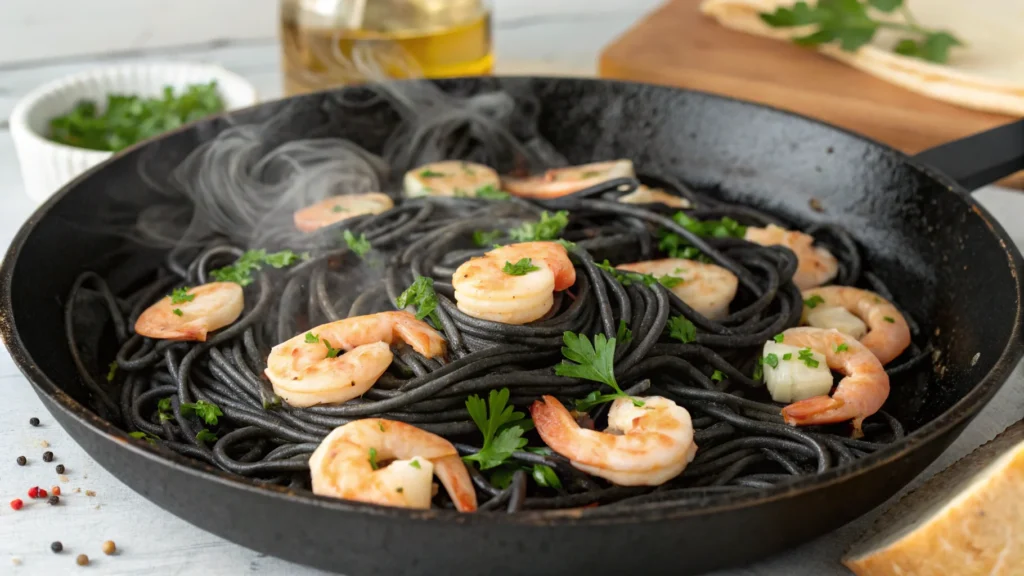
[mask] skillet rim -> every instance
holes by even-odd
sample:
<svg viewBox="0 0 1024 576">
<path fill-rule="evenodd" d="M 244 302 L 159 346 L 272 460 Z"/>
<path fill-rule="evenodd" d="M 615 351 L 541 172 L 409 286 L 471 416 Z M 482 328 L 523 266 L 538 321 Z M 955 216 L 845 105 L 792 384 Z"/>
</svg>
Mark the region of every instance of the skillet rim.
<svg viewBox="0 0 1024 576">
<path fill-rule="evenodd" d="M 782 486 L 734 494 L 712 495 L 701 499 L 701 505 L 656 502 L 610 511 L 606 508 L 523 511 L 515 514 L 466 514 L 443 509 L 413 510 L 346 501 L 276 486 L 264 486 L 164 448 L 137 441 L 69 396 L 43 373 L 22 341 L 13 320 L 12 291 L 13 275 L 22 247 L 51 209 L 78 185 L 127 154 L 162 139 L 193 129 L 195 125 L 245 113 L 289 98 L 268 101 L 211 116 L 127 148 L 67 183 L 32 213 L 13 238 L 0 266 L 0 336 L 17 366 L 39 395 L 53 401 L 52 405 L 97 434 L 137 455 L 202 481 L 213 482 L 227 488 L 241 490 L 254 497 L 287 498 L 296 503 L 348 514 L 367 514 L 384 520 L 440 522 L 468 526 L 494 523 L 513 526 L 626 525 L 646 522 L 679 520 L 752 507 L 815 492 L 894 463 L 908 454 L 948 433 L 952 429 L 970 422 L 1006 381 L 1024 353 L 1021 267 L 1024 259 L 1005 229 L 958 183 L 915 158 L 875 140 L 819 120 L 774 107 L 707 92 L 646 83 L 610 79 L 549 76 L 470 76 L 441 79 L 440 83 L 480 80 L 509 80 L 631 85 L 666 91 L 694 94 L 707 99 L 729 102 L 735 105 L 768 110 L 791 121 L 808 122 L 866 143 L 954 193 L 981 218 L 1005 252 L 1017 292 L 1015 321 L 1005 346 L 991 369 L 954 405 L 896 443 L 847 466 L 839 466 L 821 474 L 809 475 Z M 345 90 L 337 88 L 294 97 L 308 97 Z"/>
</svg>

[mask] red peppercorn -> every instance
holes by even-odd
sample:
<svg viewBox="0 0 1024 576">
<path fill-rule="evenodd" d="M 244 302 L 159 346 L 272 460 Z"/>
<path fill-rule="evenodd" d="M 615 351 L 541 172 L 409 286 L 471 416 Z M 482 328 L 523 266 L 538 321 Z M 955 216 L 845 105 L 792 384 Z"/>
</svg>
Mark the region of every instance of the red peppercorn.
<svg viewBox="0 0 1024 576">
<path fill-rule="evenodd" d="M 52 495 L 59 496 L 61 495 L 61 490 L 59 486 L 52 486 L 50 491 Z"/>
<path fill-rule="evenodd" d="M 23 501 L 20 499 L 15 499 L 10 502 L 10 504 L 11 508 L 15 510 L 20 510 L 23 506 Z"/>
<path fill-rule="evenodd" d="M 38 498 L 39 496 L 39 490 L 38 486 L 34 486 L 28 490 L 28 496 L 31 498 Z"/>
<path fill-rule="evenodd" d="M 38 490 L 38 497 L 41 498 L 47 498 L 48 495 L 46 490 L 41 488 L 39 489 Z"/>
</svg>

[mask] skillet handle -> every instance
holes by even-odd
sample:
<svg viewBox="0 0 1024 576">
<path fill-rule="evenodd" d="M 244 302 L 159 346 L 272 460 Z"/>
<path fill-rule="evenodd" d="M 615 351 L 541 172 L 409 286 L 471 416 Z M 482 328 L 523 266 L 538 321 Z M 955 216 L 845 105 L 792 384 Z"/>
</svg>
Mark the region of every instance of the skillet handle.
<svg viewBox="0 0 1024 576">
<path fill-rule="evenodd" d="M 915 159 L 936 169 L 952 178 L 969 191 L 979 188 L 1024 169 L 1024 120 L 1019 120 L 1012 123 L 926 150 L 916 155 Z"/>
</svg>

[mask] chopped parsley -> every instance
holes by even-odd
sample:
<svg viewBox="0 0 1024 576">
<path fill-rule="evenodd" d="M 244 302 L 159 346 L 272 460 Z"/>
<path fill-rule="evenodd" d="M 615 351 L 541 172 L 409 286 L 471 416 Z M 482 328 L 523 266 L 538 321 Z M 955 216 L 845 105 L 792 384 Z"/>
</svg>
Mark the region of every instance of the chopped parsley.
<svg viewBox="0 0 1024 576">
<path fill-rule="evenodd" d="M 804 362 L 807 367 L 813 368 L 817 368 L 819 365 L 819 361 L 813 358 L 813 354 L 810 348 L 805 348 L 800 350 L 798 355 L 798 359 Z"/>
<path fill-rule="evenodd" d="M 422 320 L 429 317 L 434 321 L 436 327 L 440 326 L 440 319 L 436 311 L 438 304 L 438 299 L 433 287 L 433 279 L 425 276 L 420 276 L 396 300 L 397 307 L 403 309 L 412 304 L 417 309 L 416 318 Z"/>
<path fill-rule="evenodd" d="M 166 397 L 161 399 L 157 402 L 158 414 L 160 422 L 174 419 L 172 400 L 172 397 Z"/>
<path fill-rule="evenodd" d="M 410 462 L 410 466 L 416 469 L 421 469 L 421 466 L 418 460 L 413 460 Z"/>
<path fill-rule="evenodd" d="M 576 245 L 575 243 L 561 238 L 553 240 L 560 245 L 568 251 L 575 249 Z"/>
<path fill-rule="evenodd" d="M 131 433 L 130 431 L 129 436 L 136 439 L 144 440 L 152 445 L 156 445 L 157 437 L 153 435 L 143 431 L 136 431 Z"/>
<path fill-rule="evenodd" d="M 514 264 L 508 261 L 507 260 L 502 270 L 506 274 L 514 276 L 523 276 L 528 273 L 540 270 L 542 268 L 532 265 L 531 258 L 523 258 Z"/>
<path fill-rule="evenodd" d="M 726 217 L 719 220 L 699 220 L 692 218 L 680 211 L 672 217 L 675 222 L 688 231 L 700 237 L 723 238 L 729 237 L 744 238 L 747 227 L 730 218 Z M 662 230 L 658 232 L 659 239 L 659 249 L 666 252 L 673 258 L 684 258 L 705 261 L 708 259 L 696 248 L 692 246 L 684 237 L 666 230 Z"/>
<path fill-rule="evenodd" d="M 378 421 L 378 426 L 381 432 L 385 432 L 386 431 L 385 428 L 383 421 Z"/>
<path fill-rule="evenodd" d="M 882 319 L 888 323 L 895 323 L 895 322 L 894 318 L 887 316 L 886 316 Z"/>
<path fill-rule="evenodd" d="M 770 353 L 764 356 L 764 363 L 773 368 L 777 368 L 778 366 L 779 360 L 777 355 L 773 353 Z"/>
<path fill-rule="evenodd" d="M 481 471 L 497 467 L 510 458 L 515 451 L 524 447 L 527 443 L 527 439 L 521 437 L 525 432 L 533 428 L 533 423 L 524 413 L 515 411 L 514 407 L 508 404 L 510 393 L 506 387 L 500 390 L 491 390 L 486 402 L 476 394 L 467 398 L 466 407 L 471 417 L 483 435 L 483 446 L 477 453 L 462 457 L 465 461 L 476 462 Z"/>
<path fill-rule="evenodd" d="M 764 360 L 763 356 L 758 356 L 752 377 L 753 380 L 758 381 L 763 380 L 763 366 Z"/>
<path fill-rule="evenodd" d="M 305 343 L 310 344 L 317 344 L 321 342 L 319 336 L 311 332 L 305 335 Z"/>
<path fill-rule="evenodd" d="M 347 210 L 343 207 L 339 205 L 334 205 L 331 210 L 335 213 L 347 212 Z"/>
<path fill-rule="evenodd" d="M 214 433 L 209 430 L 204 428 L 198 432 L 196 436 L 196 440 L 203 443 L 210 442 L 217 442 L 218 436 Z"/>
<path fill-rule="evenodd" d="M 501 200 L 507 199 L 511 196 L 506 192 L 497 189 L 494 185 L 490 184 L 489 185 L 483 186 L 477 189 L 474 194 L 475 197 L 484 199 Z"/>
<path fill-rule="evenodd" d="M 596 334 L 592 344 L 586 335 L 566 331 L 563 335 L 563 346 L 561 350 L 565 359 L 554 367 L 556 375 L 599 382 L 612 388 L 616 392 L 609 394 L 599 394 L 596 390 L 585 398 L 576 402 L 576 410 L 587 411 L 597 405 L 620 398 L 630 398 L 635 406 L 643 406 L 643 402 L 631 398 L 622 391 L 615 378 L 613 365 L 616 343 L 615 337 L 609 340 L 601 333 Z"/>
<path fill-rule="evenodd" d="M 179 308 L 176 308 L 172 310 L 172 313 L 180 317 L 184 316 L 183 315 L 183 311 Z"/>
<path fill-rule="evenodd" d="M 105 379 L 109 382 L 113 382 L 114 378 L 118 369 L 118 364 L 115 360 L 108 365 L 108 372 Z"/>
<path fill-rule="evenodd" d="M 836 346 L 835 347 L 835 352 L 838 353 L 843 352 L 848 350 L 848 347 L 846 343 L 843 343 Z"/>
<path fill-rule="evenodd" d="M 378 470 L 380 467 L 377 461 L 377 450 L 371 447 L 369 450 L 369 456 L 368 460 L 372 470 Z"/>
<path fill-rule="evenodd" d="M 218 424 L 218 417 L 223 415 L 221 409 L 215 404 L 201 400 L 194 403 L 181 403 L 180 410 L 183 416 L 188 416 L 195 415 L 209 425 L 214 425 Z"/>
<path fill-rule="evenodd" d="M 485 231 L 481 230 L 473 231 L 473 236 L 472 236 L 474 244 L 479 247 L 485 247 L 493 245 L 496 239 L 502 235 L 502 232 L 498 230 Z"/>
<path fill-rule="evenodd" d="M 690 343 L 696 341 L 696 328 L 693 323 L 681 315 L 678 315 L 671 318 L 668 322 L 668 326 L 670 333 L 670 337 L 678 340 L 684 343 Z"/>
<path fill-rule="evenodd" d="M 296 262 L 299 257 L 291 249 L 269 254 L 263 249 L 246 251 L 234 264 L 211 271 L 211 276 L 218 281 L 236 283 L 242 286 L 247 286 L 253 282 L 252 271 L 261 270 L 263 265 L 269 265 L 278 269 L 286 267 Z"/>
<path fill-rule="evenodd" d="M 546 211 L 542 212 L 540 220 L 535 222 L 527 222 L 518 227 L 508 231 L 509 238 L 519 242 L 540 241 L 548 241 L 557 239 L 569 223 L 569 211 L 561 210 L 552 215 Z"/>
<path fill-rule="evenodd" d="M 631 329 L 628 326 L 624 319 L 620 319 L 616 335 L 616 342 L 624 346 L 629 344 L 633 338 Z"/>
<path fill-rule="evenodd" d="M 719 382 L 723 380 L 724 378 L 724 373 L 719 370 L 714 370 L 713 375 L 712 373 L 711 380 L 714 381 Z"/>
<path fill-rule="evenodd" d="M 370 243 L 366 238 L 365 234 L 360 234 L 358 238 L 349 230 L 344 230 L 343 237 L 349 249 L 359 257 L 362 258 L 372 247 Z"/>
<path fill-rule="evenodd" d="M 447 174 L 440 172 L 434 171 L 429 169 L 426 169 L 419 172 L 419 176 L 423 178 L 434 178 L 443 177 Z"/>
<path fill-rule="evenodd" d="M 814 294 L 809 298 L 804 300 L 804 305 L 807 307 L 812 309 L 825 302 L 824 300 L 820 295 Z"/>
<path fill-rule="evenodd" d="M 668 288 L 672 288 L 684 282 L 682 278 L 666 275 L 660 277 L 656 277 L 651 274 L 646 274 L 628 271 L 624 272 L 617 269 L 606 259 L 601 263 L 595 263 L 596 267 L 609 273 L 620 283 L 624 286 L 630 286 L 634 283 L 641 283 L 649 287 L 660 284 Z"/>
<path fill-rule="evenodd" d="M 787 360 L 787 361 L 792 359 L 792 353 L 787 353 L 783 355 L 783 360 Z"/>
<path fill-rule="evenodd" d="M 781 333 L 774 335 L 773 340 L 777 343 L 783 343 L 784 339 L 784 335 Z"/>
<path fill-rule="evenodd" d="M 326 358 L 336 358 L 342 351 L 341 349 L 333 348 L 328 340 L 310 332 L 305 335 L 304 342 L 308 344 L 316 344 L 323 343 L 326 348 L 327 352 Z M 383 430 L 383 424 L 381 424 L 382 432 Z"/>
<path fill-rule="evenodd" d="M 190 302 L 195 299 L 195 295 L 188 294 L 189 287 L 181 287 L 173 290 L 170 296 L 172 304 L 178 304 Z"/>
</svg>

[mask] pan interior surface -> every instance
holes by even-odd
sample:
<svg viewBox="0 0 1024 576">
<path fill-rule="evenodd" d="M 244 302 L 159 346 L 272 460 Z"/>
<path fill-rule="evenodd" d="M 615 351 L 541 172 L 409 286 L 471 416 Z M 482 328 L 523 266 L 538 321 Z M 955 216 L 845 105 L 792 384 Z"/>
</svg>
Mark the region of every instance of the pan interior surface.
<svg viewBox="0 0 1024 576">
<path fill-rule="evenodd" d="M 465 95 L 500 87 L 527 105 L 536 104 L 541 135 L 572 163 L 631 157 L 640 173 L 662 173 L 720 197 L 762 209 L 804 226 L 826 222 L 844 227 L 862 245 L 864 262 L 885 280 L 896 298 L 921 325 L 933 349 L 933 375 L 914 387 L 893 389 L 884 408 L 912 432 L 940 420 L 943 432 L 960 429 L 994 392 L 1012 366 L 1019 313 L 1019 289 L 1014 251 L 1000 228 L 965 195 L 919 169 L 889 149 L 838 130 L 782 112 L 708 95 L 646 85 L 576 79 L 495 78 L 440 81 L 446 91 Z M 301 138 L 336 137 L 348 139 L 378 154 L 398 118 L 360 88 L 346 89 L 344 98 L 367 103 L 358 108 L 336 106 L 340 92 L 314 94 L 271 103 L 205 121 L 126 152 L 71 184 L 34 215 L 13 245 L 0 283 L 7 284 L 9 322 L 1 326 L 15 359 L 59 406 L 94 430 L 111 431 L 110 425 L 83 407 L 93 404 L 64 341 L 64 305 L 76 276 L 89 269 L 104 274 L 115 293 L 137 285 L 152 274 L 167 251 L 137 242 L 130 231 L 143 207 L 168 200 L 162 191 L 177 166 L 198 146 L 233 126 L 275 120 L 265 134 L 268 148 Z M 802 480 L 790 495 L 778 490 L 768 502 L 759 495 L 711 500 L 686 511 L 692 534 L 725 529 L 721 522 L 743 520 L 733 511 L 705 525 L 699 507 L 772 507 L 805 489 L 837 482 L 843 473 Z M 646 522 L 665 531 L 674 513 L 652 507 L 646 512 L 552 514 L 548 528 L 592 522 L 593 529 L 609 536 L 610 524 Z M 828 519 L 804 510 L 806 528 L 771 542 L 775 550 L 865 512 L 900 487 L 879 482 L 890 493 L 865 496 Z M 93 340 L 79 342 L 88 372 L 102 375 L 115 351 L 112 328 L 86 314 L 79 322 L 98 324 Z M 515 517 L 496 520 L 477 518 L 465 522 L 495 527 L 494 545 L 513 541 Z M 695 560 L 694 570 L 731 563 L 723 543 L 736 538 L 712 534 L 710 552 L 722 561 Z M 355 517 L 410 518 L 406 514 L 311 501 L 321 509 L 355 511 Z M 849 472 L 858 473 L 913 449 L 899 444 L 884 453 L 860 461 Z M 908 479 L 924 468 L 940 450 L 933 449 L 892 476 Z M 307 551 L 315 565 L 329 567 L 323 552 Z M 414 520 L 417 525 L 452 516 L 427 514 Z M 240 526 L 234 540 L 261 547 L 245 534 Z M 533 514 L 518 526 L 531 529 L 542 515 Z M 546 555 L 555 555 L 559 545 L 545 543 Z M 558 539 L 557 532 L 539 530 L 548 538 Z M 972 403 L 956 405 L 974 391 Z M 228 476 L 197 464 L 210 475 Z M 289 556 L 265 541 L 274 554 Z"/>
</svg>

